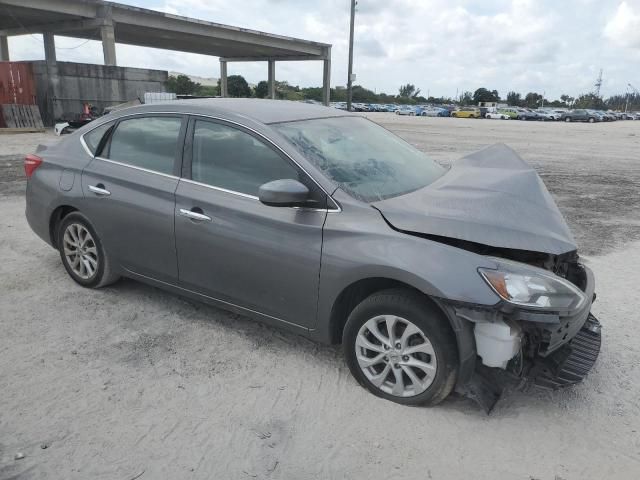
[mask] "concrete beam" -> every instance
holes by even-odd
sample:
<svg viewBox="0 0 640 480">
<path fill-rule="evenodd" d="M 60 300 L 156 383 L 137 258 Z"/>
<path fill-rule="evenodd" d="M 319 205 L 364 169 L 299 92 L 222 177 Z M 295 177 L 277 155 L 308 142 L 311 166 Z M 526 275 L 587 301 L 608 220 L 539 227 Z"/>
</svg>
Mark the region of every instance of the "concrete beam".
<svg viewBox="0 0 640 480">
<path fill-rule="evenodd" d="M 331 68 L 331 62 L 330 58 L 323 60 L 323 79 L 322 92 L 323 104 L 328 107 L 330 103 L 330 90 Z"/>
<path fill-rule="evenodd" d="M 117 65 L 116 60 L 115 37 L 113 24 L 101 26 L 101 35 L 103 51 L 104 61 L 105 65 L 113 66 Z"/>
<path fill-rule="evenodd" d="M 272 99 L 276 99 L 275 92 L 275 60 L 269 60 L 268 63 L 268 98 Z"/>
<path fill-rule="evenodd" d="M 8 45 L 8 40 L 7 36 L 0 36 L 0 61 L 10 61 Z"/>
<path fill-rule="evenodd" d="M 227 61 L 220 59 L 220 97 L 228 97 L 227 80 Z"/>
<path fill-rule="evenodd" d="M 225 60 L 229 62 L 245 62 L 268 61 L 315 61 L 322 60 L 325 58 L 322 56 L 308 55 L 286 55 L 276 56 L 268 55 L 266 56 L 221 57 Z"/>
<path fill-rule="evenodd" d="M 87 20 L 80 20 L 56 22 L 43 24 L 32 25 L 21 27 L 0 30 L 0 36 L 17 36 L 21 35 L 42 33 L 46 31 L 53 33 L 66 33 L 87 30 L 94 31 L 106 23 L 105 19 L 91 19 Z"/>
</svg>

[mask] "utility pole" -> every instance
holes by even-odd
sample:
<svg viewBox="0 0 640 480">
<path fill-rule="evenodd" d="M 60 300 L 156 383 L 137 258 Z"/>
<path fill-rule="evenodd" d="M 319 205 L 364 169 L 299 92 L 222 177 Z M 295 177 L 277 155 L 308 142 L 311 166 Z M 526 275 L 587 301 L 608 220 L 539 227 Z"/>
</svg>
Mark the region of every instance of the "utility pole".
<svg viewBox="0 0 640 480">
<path fill-rule="evenodd" d="M 352 101 L 352 97 L 353 57 L 354 28 L 355 9 L 356 5 L 356 0 L 351 0 L 350 27 L 349 48 L 348 71 L 347 94 L 347 110 L 351 112 Z"/>
</svg>

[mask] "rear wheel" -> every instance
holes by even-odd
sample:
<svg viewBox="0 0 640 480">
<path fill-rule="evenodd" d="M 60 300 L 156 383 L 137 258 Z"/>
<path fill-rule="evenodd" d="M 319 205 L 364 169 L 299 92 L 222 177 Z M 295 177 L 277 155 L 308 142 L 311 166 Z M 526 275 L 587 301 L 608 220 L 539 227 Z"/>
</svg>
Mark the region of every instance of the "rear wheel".
<svg viewBox="0 0 640 480">
<path fill-rule="evenodd" d="M 375 395 L 404 405 L 435 405 L 448 396 L 455 385 L 458 367 L 458 355 L 455 337 L 444 314 L 423 295 L 409 290 L 395 289 L 375 293 L 358 305 L 350 315 L 344 328 L 343 343 L 347 364 L 357 381 Z"/>
<path fill-rule="evenodd" d="M 63 264 L 67 272 L 75 282 L 85 287 L 98 288 L 115 282 L 119 277 L 113 270 L 112 266 L 99 238 L 89 220 L 82 213 L 74 212 L 63 218 L 60 224 L 57 237 L 58 241 L 58 247 Z"/>
<path fill-rule="evenodd" d="M 589 117 L 588 121 L 589 123 L 593 123 L 595 122 L 595 118 L 593 117 Z"/>
</svg>

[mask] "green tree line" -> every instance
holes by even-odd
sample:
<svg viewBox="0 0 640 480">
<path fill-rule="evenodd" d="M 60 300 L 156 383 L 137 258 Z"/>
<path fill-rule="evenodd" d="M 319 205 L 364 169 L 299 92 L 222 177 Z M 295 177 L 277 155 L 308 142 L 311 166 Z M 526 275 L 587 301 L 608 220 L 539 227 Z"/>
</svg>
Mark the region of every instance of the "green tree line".
<svg viewBox="0 0 640 480">
<path fill-rule="evenodd" d="M 481 87 L 472 92 L 464 91 L 456 98 L 437 97 L 420 95 L 421 90 L 412 84 L 408 83 L 399 87 L 397 94 L 378 93 L 359 85 L 353 85 L 352 100 L 357 103 L 378 103 L 419 104 L 424 103 L 443 104 L 476 105 L 480 102 L 499 102 L 521 107 L 536 108 L 543 106 L 553 107 L 607 109 L 624 110 L 628 103 L 628 110 L 640 110 L 640 94 L 617 94 L 605 99 L 592 93 L 587 93 L 574 97 L 564 94 L 558 99 L 550 100 L 535 91 L 524 94 L 510 90 L 503 99 L 497 90 Z M 186 75 L 170 76 L 166 84 L 167 91 L 182 95 L 203 96 L 220 96 L 220 82 L 215 86 L 205 86 L 193 81 Z M 287 81 L 275 81 L 275 94 L 277 99 L 322 101 L 322 87 L 302 87 L 290 85 Z M 242 75 L 232 75 L 227 77 L 227 89 L 230 97 L 245 97 L 266 98 L 268 94 L 268 85 L 266 81 L 261 81 L 252 89 Z M 347 102 L 347 91 L 344 87 L 331 88 L 331 100 L 335 102 Z"/>
</svg>

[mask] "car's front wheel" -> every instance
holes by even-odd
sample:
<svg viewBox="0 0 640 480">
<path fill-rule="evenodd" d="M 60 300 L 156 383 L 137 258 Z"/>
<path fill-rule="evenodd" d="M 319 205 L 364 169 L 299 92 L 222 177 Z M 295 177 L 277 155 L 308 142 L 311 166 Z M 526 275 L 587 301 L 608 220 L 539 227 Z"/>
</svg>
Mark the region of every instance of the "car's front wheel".
<svg viewBox="0 0 640 480">
<path fill-rule="evenodd" d="M 64 267 L 73 280 L 82 286 L 92 288 L 98 288 L 115 282 L 119 277 L 114 271 L 110 261 L 98 236 L 88 219 L 82 214 L 78 212 L 73 212 L 63 218 L 59 226 L 57 238 L 59 251 Z"/>
<path fill-rule="evenodd" d="M 435 405 L 448 396 L 455 385 L 458 367 L 458 355 L 455 337 L 446 318 L 440 309 L 420 293 L 408 290 L 392 289 L 375 293 L 360 303 L 350 314 L 344 329 L 343 342 L 347 364 L 356 380 L 375 395 L 404 405 Z"/>
</svg>

